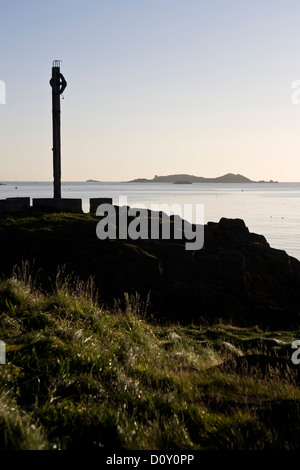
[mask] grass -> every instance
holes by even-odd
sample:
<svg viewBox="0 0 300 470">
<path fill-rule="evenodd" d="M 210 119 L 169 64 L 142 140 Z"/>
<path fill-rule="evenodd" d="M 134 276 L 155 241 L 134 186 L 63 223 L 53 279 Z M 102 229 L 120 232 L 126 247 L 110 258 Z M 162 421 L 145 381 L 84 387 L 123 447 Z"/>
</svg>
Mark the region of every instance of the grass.
<svg viewBox="0 0 300 470">
<path fill-rule="evenodd" d="M 300 332 L 266 332 L 257 328 L 237 328 L 230 325 L 197 326 L 161 325 L 147 321 L 147 302 L 143 305 L 138 296 L 125 295 L 125 308 L 121 309 L 118 303 L 110 311 L 102 307 L 96 294 L 92 281 L 85 283 L 59 272 L 52 293 L 41 293 L 28 265 L 25 263 L 20 270 L 16 269 L 11 277 L 0 282 L 0 339 L 6 342 L 7 363 L 0 366 L 0 449 L 130 449 L 173 450 L 260 449 L 298 449 L 300 440 L 300 420 L 299 416 L 300 392 L 296 369 L 289 368 L 292 341 L 300 338 Z M 265 373 L 258 364 L 250 370 L 237 365 L 239 359 L 262 356 L 266 362 L 270 359 L 279 358 L 286 361 L 284 370 L 270 362 Z"/>
</svg>

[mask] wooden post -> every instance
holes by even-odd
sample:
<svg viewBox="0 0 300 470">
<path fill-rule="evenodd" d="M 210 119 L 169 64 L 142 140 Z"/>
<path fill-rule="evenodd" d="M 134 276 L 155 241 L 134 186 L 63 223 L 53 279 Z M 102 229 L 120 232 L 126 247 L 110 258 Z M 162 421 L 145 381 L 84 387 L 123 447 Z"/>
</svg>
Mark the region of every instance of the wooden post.
<svg viewBox="0 0 300 470">
<path fill-rule="evenodd" d="M 61 199 L 61 119 L 60 100 L 60 96 L 64 90 L 66 88 L 67 84 L 63 76 L 60 72 L 60 61 L 54 61 L 52 69 L 52 77 L 50 81 L 50 84 L 52 88 L 52 115 L 53 137 L 53 165 L 54 187 L 54 198 Z"/>
</svg>

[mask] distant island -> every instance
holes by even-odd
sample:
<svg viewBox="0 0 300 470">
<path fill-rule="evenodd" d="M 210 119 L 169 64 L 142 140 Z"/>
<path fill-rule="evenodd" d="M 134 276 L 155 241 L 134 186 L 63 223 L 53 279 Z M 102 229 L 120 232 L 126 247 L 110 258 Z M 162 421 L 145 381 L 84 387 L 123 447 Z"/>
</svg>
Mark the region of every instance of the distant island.
<svg viewBox="0 0 300 470">
<path fill-rule="evenodd" d="M 213 178 L 208 178 L 185 174 L 176 174 L 164 176 L 155 175 L 154 179 L 138 178 L 127 182 L 132 183 L 171 183 L 180 184 L 203 183 L 278 183 L 278 181 L 274 181 L 272 180 L 268 181 L 262 180 L 258 181 L 254 181 L 244 176 L 239 174 L 228 173 L 222 176 Z"/>
</svg>

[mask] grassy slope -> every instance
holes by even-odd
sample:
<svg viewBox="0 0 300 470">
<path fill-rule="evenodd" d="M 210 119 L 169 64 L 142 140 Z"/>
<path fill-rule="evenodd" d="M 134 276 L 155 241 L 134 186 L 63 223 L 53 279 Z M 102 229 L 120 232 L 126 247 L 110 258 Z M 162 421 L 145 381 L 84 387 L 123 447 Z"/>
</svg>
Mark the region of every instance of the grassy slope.
<svg viewBox="0 0 300 470">
<path fill-rule="evenodd" d="M 115 311 L 105 311 L 98 303 L 91 286 L 58 276 L 53 294 L 43 294 L 34 287 L 26 267 L 0 284 L 0 339 L 7 343 L 7 365 L 0 365 L 0 449 L 73 449 L 77 448 L 148 449 L 266 449 L 273 448 L 294 449 L 299 447 L 300 427 L 299 409 L 300 395 L 297 379 L 289 368 L 292 341 L 300 338 L 300 332 L 263 332 L 257 328 L 241 329 L 226 325 L 204 326 L 162 326 L 147 322 L 141 310 L 138 298 L 127 298 L 127 308 L 122 312 L 116 304 Z M 284 369 L 275 366 L 263 374 L 258 366 L 250 372 L 240 367 L 234 368 L 234 361 L 249 354 L 263 353 L 265 358 L 287 357 Z M 230 364 L 222 369 L 221 364 Z"/>
</svg>

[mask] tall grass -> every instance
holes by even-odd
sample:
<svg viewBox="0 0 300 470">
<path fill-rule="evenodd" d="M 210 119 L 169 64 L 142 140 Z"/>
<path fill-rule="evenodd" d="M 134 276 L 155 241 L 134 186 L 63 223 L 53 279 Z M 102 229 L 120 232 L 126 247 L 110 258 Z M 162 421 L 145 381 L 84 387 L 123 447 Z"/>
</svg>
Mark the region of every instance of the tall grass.
<svg viewBox="0 0 300 470">
<path fill-rule="evenodd" d="M 143 304 L 138 296 L 125 295 L 125 308 L 121 308 L 119 302 L 111 311 L 101 306 L 92 279 L 85 284 L 74 276 L 65 276 L 63 269 L 59 271 L 51 293 L 46 294 L 41 292 L 29 266 L 25 264 L 20 270 L 15 269 L 12 277 L 0 281 L 0 338 L 7 344 L 7 364 L 0 367 L 0 449 L 68 449 L 89 448 L 181 450 L 192 449 L 293 449 L 299 446 L 300 423 L 298 409 L 300 393 L 296 376 L 287 367 L 285 375 L 276 365 L 264 375 L 258 366 L 249 372 L 233 365 L 240 359 L 250 354 L 263 354 L 265 358 L 281 357 L 288 358 L 290 344 L 298 333 L 279 332 L 267 333 L 256 328 L 242 329 L 228 325 L 200 326 L 161 325 L 147 322 L 148 300 Z"/>
</svg>

